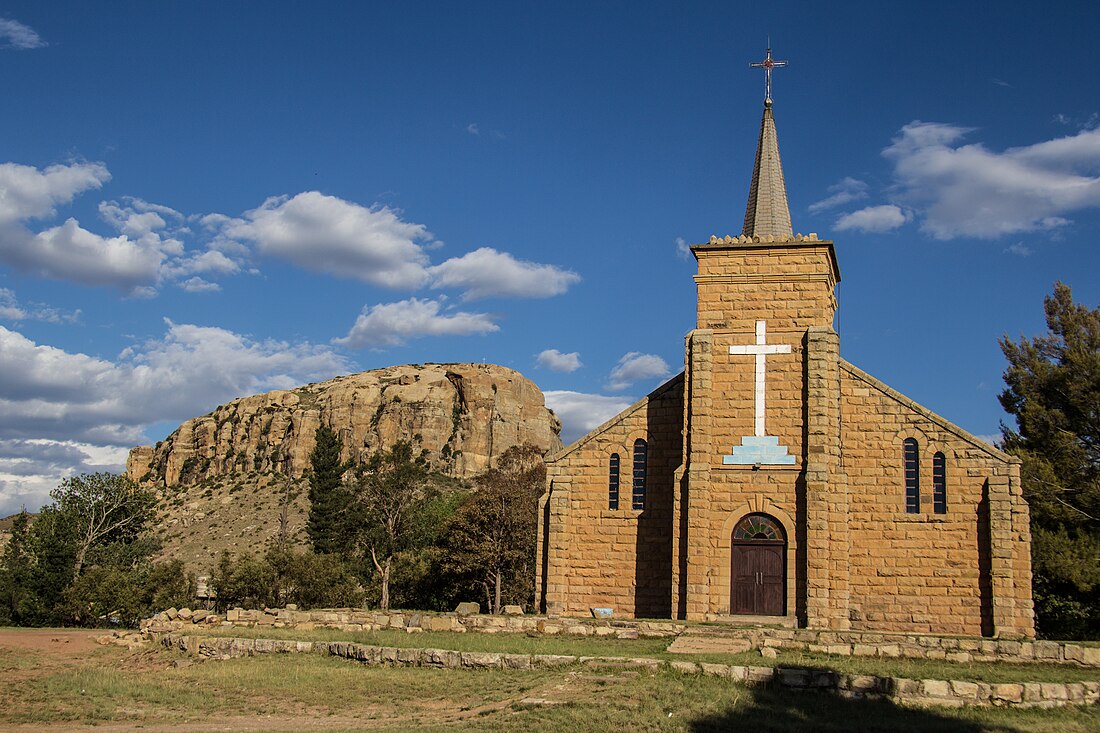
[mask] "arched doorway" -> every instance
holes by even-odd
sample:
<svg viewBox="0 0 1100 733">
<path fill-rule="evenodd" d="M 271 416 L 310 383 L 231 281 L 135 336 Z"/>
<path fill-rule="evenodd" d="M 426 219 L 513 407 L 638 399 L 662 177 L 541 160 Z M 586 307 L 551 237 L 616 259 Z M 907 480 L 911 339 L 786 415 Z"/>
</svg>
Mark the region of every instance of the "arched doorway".
<svg viewBox="0 0 1100 733">
<path fill-rule="evenodd" d="M 731 540 L 731 588 L 730 613 L 737 615 L 774 615 L 781 616 L 786 614 L 786 538 L 782 527 L 778 521 L 766 514 L 754 513 L 743 517 L 734 527 Z"/>
</svg>

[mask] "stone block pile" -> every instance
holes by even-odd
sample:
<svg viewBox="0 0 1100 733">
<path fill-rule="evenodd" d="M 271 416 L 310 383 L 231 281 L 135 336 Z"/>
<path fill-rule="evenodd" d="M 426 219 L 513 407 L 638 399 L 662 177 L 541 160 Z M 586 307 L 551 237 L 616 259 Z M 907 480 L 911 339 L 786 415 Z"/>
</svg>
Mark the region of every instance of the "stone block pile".
<svg viewBox="0 0 1100 733">
<path fill-rule="evenodd" d="M 315 629 L 319 628 L 346 631 L 376 631 L 386 629 L 397 629 L 412 633 L 431 631 L 498 633 L 516 633 L 610 637 L 622 639 L 636 639 L 642 637 L 671 638 L 682 632 L 686 626 L 671 622 L 551 618 L 535 616 L 416 612 L 400 611 L 374 611 L 359 609 L 334 609 L 302 611 L 290 606 L 286 608 L 269 608 L 261 610 L 229 609 L 223 617 L 206 611 L 198 611 L 169 609 L 143 621 L 141 627 L 143 631 L 159 634 L 186 630 L 198 625 L 216 625 L 221 627 Z"/>
</svg>

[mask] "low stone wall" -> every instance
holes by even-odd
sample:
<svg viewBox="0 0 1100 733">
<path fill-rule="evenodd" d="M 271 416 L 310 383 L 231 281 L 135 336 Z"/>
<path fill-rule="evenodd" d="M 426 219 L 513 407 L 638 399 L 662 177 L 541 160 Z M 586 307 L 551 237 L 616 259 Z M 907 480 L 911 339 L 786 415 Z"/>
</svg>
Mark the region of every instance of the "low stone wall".
<svg viewBox="0 0 1100 733">
<path fill-rule="evenodd" d="M 514 670 L 554 667 L 575 664 L 656 671 L 667 669 L 686 674 L 700 674 L 719 677 L 743 684 L 771 684 L 791 689 L 829 692 L 850 698 L 887 699 L 903 704 L 922 706 L 998 706 L 1047 708 L 1100 702 L 1100 682 L 991 684 L 956 680 L 915 680 L 903 678 L 840 674 L 832 671 L 806 668 L 739 666 L 639 658 L 517 654 L 371 646 L 347 642 L 313 642 L 197 636 L 167 633 L 158 636 L 164 646 L 209 659 L 225 659 L 277 653 L 308 653 L 338 656 L 370 666 Z"/>
<path fill-rule="evenodd" d="M 608 637 L 627 639 L 645 637 L 672 638 L 685 630 L 685 625 L 672 622 L 550 618 L 539 616 L 463 615 L 452 613 L 373 611 L 358 609 L 338 609 L 303 611 L 291 608 L 255 610 L 233 609 L 222 616 L 203 611 L 177 610 L 172 608 L 142 622 L 141 629 L 157 633 L 185 630 L 197 624 L 227 627 L 312 629 L 321 628 L 349 631 L 375 631 L 385 629 L 399 629 L 411 632 L 434 631 L 497 633 L 505 632 Z"/>
<path fill-rule="evenodd" d="M 1100 648 L 1065 642 L 1004 640 L 907 634 L 823 631 L 806 629 L 715 627 L 694 627 L 680 639 L 686 640 L 688 636 L 704 641 L 709 635 L 716 639 L 734 639 L 748 642 L 749 648 L 770 648 L 851 656 L 899 657 L 950 661 L 959 663 L 1003 661 L 1017 663 L 1035 662 L 1100 668 Z"/>
<path fill-rule="evenodd" d="M 1086 646 L 1069 642 L 1007 640 L 923 635 L 715 625 L 687 625 L 670 621 L 650 621 L 564 618 L 539 616 L 463 615 L 448 613 L 338 609 L 303 611 L 292 608 L 255 610 L 233 609 L 222 616 L 204 610 L 170 609 L 142 622 L 142 630 L 160 633 L 189 630 L 200 624 L 224 627 L 312 629 L 321 628 L 348 631 L 404 630 L 409 632 L 434 631 L 592 636 L 632 639 L 641 637 L 678 638 L 674 651 L 715 653 L 775 649 L 842 655 L 943 660 L 961 663 L 1006 661 L 1016 663 L 1038 662 L 1100 668 L 1100 646 Z"/>
</svg>

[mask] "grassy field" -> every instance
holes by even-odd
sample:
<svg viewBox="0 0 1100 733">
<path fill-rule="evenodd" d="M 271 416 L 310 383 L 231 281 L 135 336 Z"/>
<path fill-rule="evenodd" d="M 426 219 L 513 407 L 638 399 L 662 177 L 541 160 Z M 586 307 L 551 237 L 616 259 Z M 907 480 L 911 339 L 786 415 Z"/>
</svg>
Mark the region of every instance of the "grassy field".
<svg viewBox="0 0 1100 733">
<path fill-rule="evenodd" d="M 916 710 L 876 701 L 848 701 L 830 695 L 744 687 L 722 679 L 673 673 L 596 669 L 579 666 L 538 670 L 500 671 L 370 668 L 340 659 L 315 655 L 278 655 L 202 663 L 156 646 L 135 650 L 91 645 L 85 632 L 48 631 L 37 646 L 19 646 L 21 631 L 0 630 L 0 731 L 188 733 L 202 731 L 533 731 L 537 732 L 658 731 L 704 733 L 715 731 L 958 731 L 1083 733 L 1100 730 L 1100 707 L 1047 710 L 970 709 L 954 710 Z"/>
<path fill-rule="evenodd" d="M 463 651 L 476 651 L 587 656 L 645 657 L 738 665 L 773 666 L 799 666 L 829 669 L 842 673 L 905 677 L 915 679 L 951 679 L 993 683 L 1012 682 L 1075 682 L 1100 679 L 1100 669 L 1087 669 L 1051 664 L 955 663 L 935 660 L 891 659 L 839 656 L 781 650 L 775 660 L 762 658 L 756 650 L 739 654 L 673 654 L 666 651 L 670 639 L 623 640 L 597 637 L 536 636 L 514 633 L 479 633 L 423 632 L 410 634 L 399 630 L 385 630 L 373 632 L 347 632 L 323 629 L 308 630 L 265 628 L 204 628 L 194 633 L 251 638 L 292 639 L 306 641 L 348 641 L 377 646 L 435 648 Z"/>
</svg>

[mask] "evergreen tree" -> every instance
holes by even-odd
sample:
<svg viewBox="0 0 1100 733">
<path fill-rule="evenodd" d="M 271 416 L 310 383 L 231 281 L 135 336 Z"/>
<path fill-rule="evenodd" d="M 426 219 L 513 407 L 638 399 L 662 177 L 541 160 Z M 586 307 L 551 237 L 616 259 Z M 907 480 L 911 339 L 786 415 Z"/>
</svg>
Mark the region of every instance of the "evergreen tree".
<svg viewBox="0 0 1100 733">
<path fill-rule="evenodd" d="M 42 614 L 41 605 L 36 591 L 34 559 L 30 544 L 30 516 L 24 511 L 15 517 L 11 530 L 11 535 L 0 559 L 0 625 L 26 625 L 35 623 Z"/>
<path fill-rule="evenodd" d="M 1031 339 L 1022 336 L 1017 343 L 1004 336 L 999 343 L 1010 365 L 1003 375 L 1008 388 L 999 396 L 1004 409 L 1016 418 L 1017 430 L 1002 426 L 1004 448 L 1022 459 L 1022 487 L 1031 509 L 1033 550 L 1033 585 L 1039 633 L 1047 637 L 1100 637 L 1100 309 L 1091 310 L 1073 301 L 1070 287 L 1057 282 L 1053 294 L 1044 300 L 1048 333 Z"/>
<path fill-rule="evenodd" d="M 344 444 L 337 433 L 327 426 L 321 426 L 316 431 L 314 448 L 310 455 L 311 472 L 309 478 L 309 496 L 310 506 L 306 530 L 317 554 L 347 553 L 352 550 L 354 539 L 348 529 L 348 503 L 351 497 L 342 478 L 349 466 L 340 460 Z"/>
</svg>

